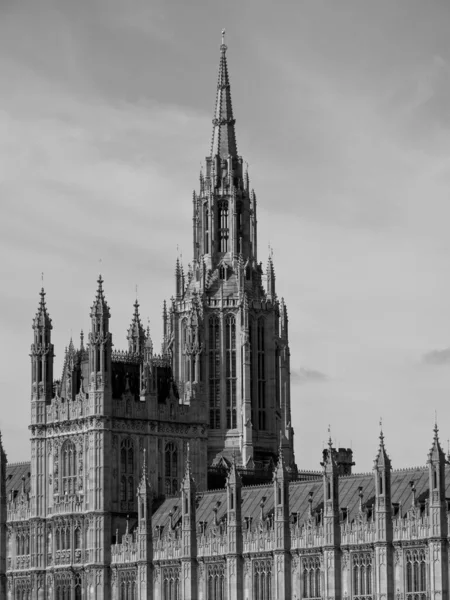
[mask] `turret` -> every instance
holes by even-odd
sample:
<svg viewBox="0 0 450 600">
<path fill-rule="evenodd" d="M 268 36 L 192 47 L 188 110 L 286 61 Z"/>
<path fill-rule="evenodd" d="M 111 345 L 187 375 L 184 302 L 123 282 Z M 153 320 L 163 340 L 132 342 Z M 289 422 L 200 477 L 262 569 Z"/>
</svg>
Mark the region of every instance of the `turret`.
<svg viewBox="0 0 450 600">
<path fill-rule="evenodd" d="M 74 346 L 72 338 L 71 338 L 65 354 L 65 388 L 62 392 L 62 396 L 67 400 L 74 400 L 78 390 L 80 374 L 77 362 L 77 353 Z"/>
<path fill-rule="evenodd" d="M 384 444 L 384 436 L 382 430 L 380 433 L 380 440 L 378 453 L 374 462 L 373 473 L 374 471 L 376 502 L 375 504 L 376 514 L 377 539 L 381 541 L 392 542 L 392 529 L 391 514 L 392 510 L 391 501 L 391 462 L 386 452 Z"/>
<path fill-rule="evenodd" d="M 385 450 L 383 430 L 380 430 L 380 440 L 378 453 L 374 461 L 373 469 L 375 489 L 375 510 L 374 515 L 376 531 L 375 551 L 376 557 L 376 564 L 380 566 L 375 572 L 375 577 L 377 578 L 376 589 L 389 600 L 393 598 L 393 591 L 390 583 L 393 579 L 393 549 L 392 545 L 393 537 L 392 509 L 391 494 L 391 462 Z"/>
<path fill-rule="evenodd" d="M 430 563 L 430 581 L 427 587 L 431 598 L 443 597 L 447 594 L 449 577 L 448 568 L 448 549 L 447 542 L 448 530 L 446 492 L 445 471 L 446 457 L 439 443 L 437 422 L 434 429 L 433 443 L 428 455 L 429 485 L 429 510 L 430 536 L 428 544 L 430 555 L 433 559 Z"/>
<path fill-rule="evenodd" d="M 439 538 L 447 536 L 447 527 L 445 485 L 445 466 L 446 462 L 445 455 L 440 445 L 438 435 L 438 428 L 436 423 L 434 431 L 433 443 L 428 455 L 429 485 L 429 503 L 432 528 L 431 535 Z"/>
<path fill-rule="evenodd" d="M 324 595 L 329 598 L 340 598 L 341 588 L 340 545 L 339 501 L 339 472 L 336 460 L 336 452 L 332 445 L 331 436 L 327 448 L 323 452 L 323 485 L 324 507 L 323 515 L 324 547 L 324 563 L 330 566 L 326 571 L 324 584 L 325 588 Z"/>
<path fill-rule="evenodd" d="M 175 296 L 177 300 L 181 299 L 183 295 L 182 267 L 181 266 L 179 258 L 178 257 L 176 261 L 175 274 Z"/>
<path fill-rule="evenodd" d="M 185 474 L 181 485 L 182 515 L 182 572 L 185 574 L 182 585 L 184 589 L 182 595 L 183 600 L 197 600 L 197 575 L 196 571 L 197 557 L 196 516 L 196 486 L 191 471 L 189 449 L 188 445 Z"/>
<path fill-rule="evenodd" d="M 34 334 L 30 352 L 32 367 L 32 401 L 50 402 L 53 394 L 53 371 L 54 351 L 51 339 L 52 322 L 48 314 L 45 302 L 45 293 L 42 287 L 40 294 L 40 301 L 37 312 L 32 325 Z M 36 415 L 37 422 L 41 422 L 44 418 L 42 406 Z"/>
<path fill-rule="evenodd" d="M 241 510 L 242 500 L 242 483 L 241 478 L 237 470 L 234 455 L 232 462 L 226 481 L 227 507 L 227 524 L 228 546 L 227 562 L 229 575 L 228 580 L 228 595 L 225 596 L 231 600 L 240 600 L 242 597 L 243 583 L 243 560 L 242 553 L 243 549 L 242 538 L 242 514 Z"/>
<path fill-rule="evenodd" d="M 273 477 L 274 493 L 274 512 L 275 544 L 274 551 L 277 556 L 276 563 L 278 566 L 275 572 L 276 582 L 276 588 L 280 598 L 291 598 L 291 569 L 289 507 L 289 477 L 284 460 L 282 443 L 280 442 L 278 461 Z"/>
<path fill-rule="evenodd" d="M 269 256 L 267 265 L 266 276 L 266 291 L 267 295 L 273 302 L 276 298 L 275 277 L 275 272 L 272 258 L 273 257 Z"/>
<path fill-rule="evenodd" d="M 138 579 L 141 583 L 141 597 L 147 599 L 151 600 L 153 596 L 153 586 L 152 561 L 153 557 L 152 534 L 152 502 L 153 496 L 152 491 L 148 477 L 146 458 L 146 450 L 144 449 L 144 456 L 141 479 L 139 483 L 137 492 L 138 506 L 138 520 L 137 537 L 139 548 L 138 572 L 140 577 Z"/>
<path fill-rule="evenodd" d="M 143 327 L 141 323 L 139 312 L 139 304 L 136 298 L 134 305 L 134 312 L 131 324 L 127 336 L 129 348 L 129 352 L 136 355 L 143 355 L 145 346 L 146 338 L 145 332 Z"/>
<path fill-rule="evenodd" d="M 98 281 L 98 287 L 96 297 L 92 306 L 90 315 L 91 319 L 91 331 L 89 334 L 89 346 L 90 398 L 93 398 L 94 402 L 93 408 L 95 412 L 102 412 L 106 407 L 106 399 L 105 394 L 106 390 L 110 390 L 112 337 L 109 331 L 109 327 L 110 311 L 105 299 L 103 289 L 103 280 L 100 274 Z M 93 392 L 103 392 L 103 394 L 96 394 Z"/>
</svg>

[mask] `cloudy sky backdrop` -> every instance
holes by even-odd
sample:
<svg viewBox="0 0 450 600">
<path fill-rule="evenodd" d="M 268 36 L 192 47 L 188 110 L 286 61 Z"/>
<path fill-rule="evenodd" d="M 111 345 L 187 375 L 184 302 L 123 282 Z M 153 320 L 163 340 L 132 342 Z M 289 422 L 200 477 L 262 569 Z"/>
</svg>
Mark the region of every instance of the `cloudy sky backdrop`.
<svg viewBox="0 0 450 600">
<path fill-rule="evenodd" d="M 186 265 L 191 256 L 191 200 L 202 162 L 209 151 L 221 29 L 225 26 L 239 152 L 249 163 L 250 180 L 259 198 L 259 255 L 266 264 L 269 242 L 274 250 L 278 293 L 286 298 L 290 319 L 293 415 L 297 464 L 302 468 L 317 469 L 329 425 L 336 444 L 353 447 L 357 470 L 369 471 L 377 449 L 379 421 L 382 416 L 387 447 L 396 467 L 426 463 L 436 409 L 444 448 L 450 435 L 450 47 L 450 3 L 446 0 L 344 0 L 207 2 L 178 0 L 0 0 L 0 279 L 0 426 L 10 462 L 29 458 L 29 420 L 31 323 L 37 307 L 43 270 L 59 376 L 66 344 L 89 326 L 89 311 L 95 292 L 101 257 L 115 346 L 124 349 L 137 284 L 142 318 L 150 320 L 155 345 L 160 345 L 162 301 L 174 293 L 174 266 L 178 245 Z"/>
</svg>

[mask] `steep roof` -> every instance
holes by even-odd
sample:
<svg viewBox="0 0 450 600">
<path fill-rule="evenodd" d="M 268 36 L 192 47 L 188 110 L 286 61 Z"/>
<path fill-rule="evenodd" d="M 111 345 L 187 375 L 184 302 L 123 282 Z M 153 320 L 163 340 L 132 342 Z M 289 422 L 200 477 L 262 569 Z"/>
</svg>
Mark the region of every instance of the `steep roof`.
<svg viewBox="0 0 450 600">
<path fill-rule="evenodd" d="M 391 472 L 391 479 L 392 503 L 400 505 L 401 515 L 405 515 L 411 505 L 412 497 L 410 482 L 414 482 L 416 501 L 421 502 L 428 498 L 429 488 L 428 467 L 418 467 Z M 339 477 L 339 500 L 340 508 L 347 509 L 348 518 L 350 522 L 355 519 L 359 511 L 359 488 L 362 488 L 363 504 L 369 507 L 373 505 L 375 496 L 374 474 L 368 473 Z M 298 481 L 290 483 L 289 506 L 290 512 L 297 513 L 298 522 L 302 524 L 308 518 L 310 492 L 312 492 L 312 512 L 320 511 L 323 505 L 323 483 L 321 478 L 313 481 Z M 243 487 L 242 492 L 242 520 L 249 516 L 255 521 L 259 518 L 261 501 L 265 496 L 264 509 L 264 516 L 273 511 L 273 484 Z M 217 517 L 219 521 L 227 512 L 225 489 L 202 492 L 198 494 L 198 503 L 196 513 L 197 522 L 206 521 L 208 526 L 212 524 L 214 515 L 213 508 L 217 506 Z M 174 510 L 173 520 L 175 524 L 181 518 L 181 501 L 179 497 L 172 497 L 165 500 L 161 506 L 156 510 L 152 518 L 153 526 L 163 526 L 168 523 L 170 510 Z M 450 497 L 450 467 L 446 467 L 446 493 Z"/>
<path fill-rule="evenodd" d="M 7 498 L 11 490 L 20 490 L 22 486 L 22 478 L 25 478 L 25 490 L 27 493 L 30 489 L 30 476 L 31 462 L 19 462 L 17 463 L 8 463 L 6 467 L 6 486 Z"/>
</svg>

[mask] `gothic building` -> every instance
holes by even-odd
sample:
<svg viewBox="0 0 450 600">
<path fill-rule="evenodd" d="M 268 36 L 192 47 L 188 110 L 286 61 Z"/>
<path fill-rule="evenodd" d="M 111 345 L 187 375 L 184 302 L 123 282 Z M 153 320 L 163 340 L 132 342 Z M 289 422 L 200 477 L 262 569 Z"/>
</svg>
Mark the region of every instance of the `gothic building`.
<svg viewBox="0 0 450 600">
<path fill-rule="evenodd" d="M 92 308 L 87 340 L 81 332 L 78 350 L 70 339 L 60 379 L 55 379 L 51 321 L 42 289 L 33 328 L 31 351 L 31 462 L 8 464 L 0 440 L 0 598 L 11 600 L 291 600 L 426 600 L 448 599 L 448 499 L 450 475 L 436 428 L 426 467 L 392 472 L 382 433 L 372 474 L 352 474 L 352 450 L 330 446 L 323 452 L 321 471 L 304 473 L 295 464 L 290 402 L 290 377 L 287 310 L 276 291 L 274 267 L 270 256 L 265 271 L 257 255 L 257 204 L 242 158 L 238 156 L 225 45 L 222 40 L 211 150 L 193 198 L 193 259 L 186 271 L 178 259 L 175 271 L 175 295 L 164 308 L 162 354 L 155 354 L 149 331 L 143 329 L 136 300 L 127 337 L 127 350 L 113 350 L 109 308 L 100 275 Z"/>
</svg>

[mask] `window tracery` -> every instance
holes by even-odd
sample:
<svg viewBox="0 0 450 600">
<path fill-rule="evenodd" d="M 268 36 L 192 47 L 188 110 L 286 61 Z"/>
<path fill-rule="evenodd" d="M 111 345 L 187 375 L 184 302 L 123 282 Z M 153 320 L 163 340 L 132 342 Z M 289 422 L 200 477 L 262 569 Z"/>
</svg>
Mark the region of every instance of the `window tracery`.
<svg viewBox="0 0 450 600">
<path fill-rule="evenodd" d="M 226 405 L 227 409 L 227 429 L 233 429 L 237 427 L 236 416 L 236 325 L 234 315 L 228 315 L 226 318 L 226 385 L 227 401 Z"/>
<path fill-rule="evenodd" d="M 228 251 L 228 239 L 229 235 L 228 214 L 229 213 L 227 201 L 221 201 L 218 205 L 218 232 L 219 248 L 219 252 L 224 253 Z"/>
<path fill-rule="evenodd" d="M 61 447 L 61 490 L 64 495 L 71 495 L 76 493 L 77 489 L 77 452 L 75 444 L 72 440 L 66 440 Z"/>
<path fill-rule="evenodd" d="M 218 563 L 208 564 L 207 577 L 207 600 L 225 600 L 225 569 L 224 564 Z"/>
<path fill-rule="evenodd" d="M 419 549 L 407 550 L 405 555 L 406 565 L 406 596 L 408 600 L 426 600 L 427 582 L 427 570 L 425 549 L 421 548 Z"/>
<path fill-rule="evenodd" d="M 172 567 L 165 567 L 162 574 L 163 592 L 163 600 L 180 600 L 180 569 L 177 565 Z"/>
<path fill-rule="evenodd" d="M 125 571 L 119 571 L 119 600 L 137 600 L 136 577 L 136 572 L 131 570 Z"/>
<path fill-rule="evenodd" d="M 266 403 L 265 390 L 266 392 L 265 371 L 265 322 L 263 317 L 258 319 L 257 326 L 257 365 L 258 387 L 258 426 L 259 430 L 266 430 Z"/>
<path fill-rule="evenodd" d="M 121 476 L 120 479 L 120 498 L 122 510 L 129 510 L 133 508 L 136 494 L 136 488 L 134 474 L 134 447 L 133 440 L 129 438 L 121 440 L 120 459 Z"/>
<path fill-rule="evenodd" d="M 312 599 L 321 598 L 321 581 L 320 556 L 312 556 L 303 559 L 303 598 Z"/>
<path fill-rule="evenodd" d="M 272 600 L 272 563 L 271 559 L 253 560 L 253 600 Z"/>
<path fill-rule="evenodd" d="M 71 600 L 72 582 L 72 578 L 71 574 L 62 572 L 64 573 L 55 574 L 55 600 Z"/>
<path fill-rule="evenodd" d="M 165 491 L 166 495 L 170 495 L 178 493 L 179 489 L 178 482 L 178 450 L 176 446 L 173 442 L 168 442 L 165 447 Z"/>
<path fill-rule="evenodd" d="M 353 599 L 356 600 L 361 599 L 368 600 L 372 600 L 372 591 L 373 587 L 372 582 L 372 554 L 368 552 L 364 553 L 354 553 L 352 557 L 353 583 Z"/>
<path fill-rule="evenodd" d="M 210 408 L 210 429 L 220 429 L 220 323 L 218 317 L 214 315 L 210 317 L 209 322 L 209 386 Z"/>
<path fill-rule="evenodd" d="M 16 591 L 16 596 L 17 600 L 31 600 L 31 581 L 27 578 L 17 579 L 15 587 Z"/>
</svg>

